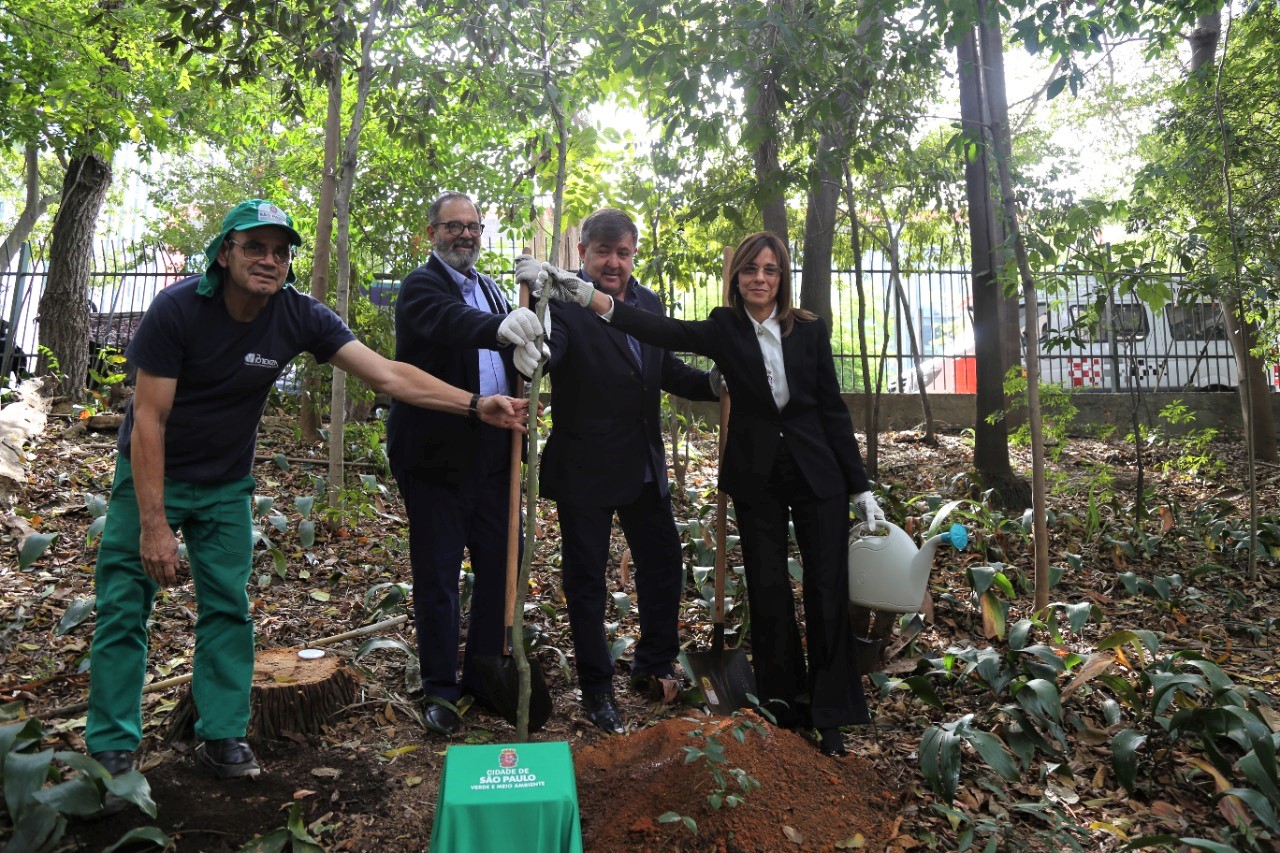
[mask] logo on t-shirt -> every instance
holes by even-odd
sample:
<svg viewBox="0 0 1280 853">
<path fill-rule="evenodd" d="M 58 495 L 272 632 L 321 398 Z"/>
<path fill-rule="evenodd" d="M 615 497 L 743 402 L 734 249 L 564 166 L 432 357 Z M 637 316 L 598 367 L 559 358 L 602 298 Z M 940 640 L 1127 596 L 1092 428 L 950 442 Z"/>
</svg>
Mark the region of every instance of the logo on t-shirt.
<svg viewBox="0 0 1280 853">
<path fill-rule="evenodd" d="M 244 361 L 246 365 L 270 368 L 278 368 L 278 361 L 265 357 L 255 353 L 249 353 L 245 355 Z"/>
</svg>

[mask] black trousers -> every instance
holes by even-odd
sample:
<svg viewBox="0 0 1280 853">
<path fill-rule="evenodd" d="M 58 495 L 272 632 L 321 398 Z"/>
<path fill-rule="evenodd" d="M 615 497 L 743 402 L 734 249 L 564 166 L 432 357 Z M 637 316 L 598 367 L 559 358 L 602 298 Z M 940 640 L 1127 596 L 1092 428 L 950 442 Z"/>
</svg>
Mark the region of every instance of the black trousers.
<svg viewBox="0 0 1280 853">
<path fill-rule="evenodd" d="M 627 505 L 604 507 L 557 502 L 562 541 L 562 574 L 576 658 L 579 684 L 584 694 L 611 693 L 614 668 L 604 628 L 607 587 L 605 578 L 612 521 L 616 512 L 633 558 L 641 636 L 636 645 L 634 674 L 656 674 L 669 672 L 679 651 L 678 618 L 682 572 L 681 544 L 674 522 L 669 495 L 660 494 L 656 483 L 646 483 L 637 499 Z"/>
<path fill-rule="evenodd" d="M 751 627 L 752 661 L 761 703 L 769 703 L 784 726 L 810 723 L 820 729 L 870 721 L 853 651 L 849 627 L 847 557 L 849 523 L 847 495 L 816 498 L 787 448 L 782 443 L 765 491 L 734 500 L 744 560 Z M 788 568 L 788 520 L 793 520 L 803 568 L 803 601 L 806 629 L 802 645 Z"/>
<path fill-rule="evenodd" d="M 500 656 L 503 647 L 510 445 L 510 432 L 481 423 L 482 437 L 471 473 L 461 487 L 453 489 L 426 482 L 411 470 L 392 467 L 409 516 L 410 559 L 413 573 L 413 604 L 423 692 L 456 703 L 464 691 L 483 696 L 483 683 L 469 665 L 476 656 Z M 461 683 L 457 676 L 460 627 L 460 573 L 465 547 L 474 576 Z"/>
</svg>

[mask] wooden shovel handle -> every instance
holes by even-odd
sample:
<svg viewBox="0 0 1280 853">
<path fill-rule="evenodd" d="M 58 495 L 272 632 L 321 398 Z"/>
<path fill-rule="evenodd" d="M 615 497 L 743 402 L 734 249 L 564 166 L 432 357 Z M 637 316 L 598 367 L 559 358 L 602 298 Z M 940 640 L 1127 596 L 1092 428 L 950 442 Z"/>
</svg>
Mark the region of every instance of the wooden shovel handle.
<svg viewBox="0 0 1280 853">
<path fill-rule="evenodd" d="M 522 436 L 517 430 L 511 430 L 511 439 L 509 474 L 509 506 L 507 530 L 505 607 L 504 612 L 504 655 L 513 655 L 513 643 L 512 630 L 514 622 L 517 583 L 519 572 L 519 541 L 521 522 L 522 481 L 521 474 L 521 456 L 523 448 Z M 528 307 L 529 295 L 527 287 L 519 285 L 519 306 Z M 524 395 L 524 384 L 517 374 L 514 390 L 517 397 Z"/>
</svg>

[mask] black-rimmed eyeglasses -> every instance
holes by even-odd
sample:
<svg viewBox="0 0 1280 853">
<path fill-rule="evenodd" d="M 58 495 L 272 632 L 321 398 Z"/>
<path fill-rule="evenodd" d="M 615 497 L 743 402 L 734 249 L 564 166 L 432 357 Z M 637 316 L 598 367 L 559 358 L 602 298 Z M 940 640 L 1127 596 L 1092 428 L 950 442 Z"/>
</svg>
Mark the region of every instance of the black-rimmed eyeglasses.
<svg viewBox="0 0 1280 853">
<path fill-rule="evenodd" d="M 288 264 L 296 257 L 298 247 L 291 245 L 271 248 L 261 242 L 253 241 L 245 243 L 238 242 L 227 237 L 224 242 L 240 248 L 245 258 L 251 261 L 261 261 L 270 253 L 276 262 L 283 265 Z"/>
<path fill-rule="evenodd" d="M 484 223 L 476 222 L 464 222 L 453 220 L 450 221 L 438 222 L 430 223 L 435 227 L 442 228 L 450 236 L 454 237 L 458 236 L 465 230 L 474 235 L 478 236 L 482 234 L 484 230 Z"/>
</svg>

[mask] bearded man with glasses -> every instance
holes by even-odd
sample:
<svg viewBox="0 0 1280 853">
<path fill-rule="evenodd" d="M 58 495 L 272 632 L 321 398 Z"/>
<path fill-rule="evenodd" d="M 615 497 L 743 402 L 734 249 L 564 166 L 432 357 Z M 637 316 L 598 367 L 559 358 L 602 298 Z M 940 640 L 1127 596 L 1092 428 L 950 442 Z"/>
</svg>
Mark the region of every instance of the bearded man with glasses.
<svg viewBox="0 0 1280 853">
<path fill-rule="evenodd" d="M 388 457 L 408 514 L 415 619 L 426 728 L 440 735 L 451 736 L 461 727 L 458 704 L 465 692 L 483 703 L 487 698 L 475 660 L 502 655 L 511 442 L 508 433 L 469 420 L 394 401 L 388 417 Z M 428 234 L 434 249 L 428 261 L 405 277 L 395 305 L 396 358 L 479 394 L 510 393 L 516 378 L 514 355 L 536 364 L 545 351 L 542 325 L 529 308 L 513 308 L 492 278 L 475 270 L 483 228 L 476 205 L 462 192 L 444 192 L 428 207 Z M 457 677 L 461 626 L 459 577 L 465 549 L 474 577 L 461 678 Z"/>
<path fill-rule="evenodd" d="M 497 395 L 482 397 L 450 385 L 410 365 L 392 361 L 365 347 L 330 308 L 289 286 L 295 279 L 291 261 L 301 240 L 290 216 L 268 201 L 253 198 L 234 207 L 205 251 L 206 269 L 157 293 L 125 354 L 137 369 L 137 385 L 120 430 L 115 480 L 95 572 L 97 620 L 92 646 L 86 744 L 93 757 L 114 777 L 131 772 L 142 735 L 141 700 L 148 646 L 147 623 L 157 589 L 186 581 L 175 530 L 183 533 L 197 608 L 192 690 L 198 712 L 196 762 L 219 779 L 258 776 L 261 770 L 246 739 L 254 661 L 254 633 L 246 589 L 253 558 L 252 498 L 255 482 L 251 475 L 258 427 L 271 388 L 289 363 L 304 350 L 358 377 L 376 389 L 411 405 L 482 420 L 496 429 L 522 429 L 528 402 Z M 124 805 L 108 795 L 108 811 Z"/>
</svg>

